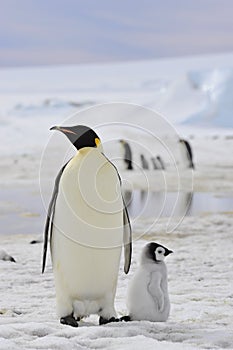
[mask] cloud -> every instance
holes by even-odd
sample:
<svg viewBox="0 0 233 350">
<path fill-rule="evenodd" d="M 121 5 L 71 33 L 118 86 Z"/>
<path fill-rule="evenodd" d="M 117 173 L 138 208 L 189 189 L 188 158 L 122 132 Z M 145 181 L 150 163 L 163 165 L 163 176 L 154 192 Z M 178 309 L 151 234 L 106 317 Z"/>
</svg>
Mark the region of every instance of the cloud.
<svg viewBox="0 0 233 350">
<path fill-rule="evenodd" d="M 45 55 L 44 50 L 36 49 L 25 49 L 21 50 L 13 49 L 5 49 L 1 54 L 1 62 L 2 66 L 22 66 L 33 65 L 41 65 L 52 64 L 57 65 L 69 63 L 70 64 L 75 64 L 78 62 L 82 62 L 86 63 L 93 62 L 93 58 L 93 54 L 81 50 L 69 49 L 64 51 L 63 49 L 47 50 Z M 106 57 L 99 57 L 99 56 L 94 59 L 94 61 L 98 62 L 102 62 L 106 61 Z M 16 57 L 17 59 L 17 65 L 16 62 Z"/>
<path fill-rule="evenodd" d="M 9 65 L 73 63 L 96 61 L 101 61 L 155 58 L 156 57 L 226 51 L 233 50 L 233 43 L 231 35 L 233 31 L 233 2 L 229 0 L 197 0 L 193 1 L 181 0 L 143 0 L 126 0 L 122 1 L 108 0 L 52 0 L 48 1 L 26 0 L 9 0 L 1 3 L 0 22 L 0 65 Z"/>
</svg>

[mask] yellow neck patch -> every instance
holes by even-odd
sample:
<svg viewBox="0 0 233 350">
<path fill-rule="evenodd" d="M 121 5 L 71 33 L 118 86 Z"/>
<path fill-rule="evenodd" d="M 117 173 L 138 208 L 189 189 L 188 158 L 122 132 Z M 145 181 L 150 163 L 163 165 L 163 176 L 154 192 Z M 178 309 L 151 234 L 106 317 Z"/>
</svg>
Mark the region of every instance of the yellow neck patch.
<svg viewBox="0 0 233 350">
<path fill-rule="evenodd" d="M 95 138 L 95 143 L 97 147 L 101 144 L 101 142 L 99 138 Z"/>
</svg>

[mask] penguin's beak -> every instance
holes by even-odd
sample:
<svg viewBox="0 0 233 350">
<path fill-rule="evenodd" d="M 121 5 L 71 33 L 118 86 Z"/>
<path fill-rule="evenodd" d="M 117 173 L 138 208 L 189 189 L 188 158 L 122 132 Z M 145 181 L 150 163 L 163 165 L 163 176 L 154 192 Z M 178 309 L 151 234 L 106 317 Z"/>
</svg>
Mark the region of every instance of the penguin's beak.
<svg viewBox="0 0 233 350">
<path fill-rule="evenodd" d="M 49 129 L 50 130 L 59 130 L 59 126 L 54 126 Z"/>
<path fill-rule="evenodd" d="M 50 130 L 57 130 L 62 132 L 66 134 L 68 133 L 69 134 L 75 134 L 75 135 L 77 134 L 73 131 L 67 128 L 65 128 L 58 126 L 54 126 L 49 129 Z"/>
<path fill-rule="evenodd" d="M 165 255 L 166 256 L 174 252 L 172 250 L 168 250 Z"/>
</svg>

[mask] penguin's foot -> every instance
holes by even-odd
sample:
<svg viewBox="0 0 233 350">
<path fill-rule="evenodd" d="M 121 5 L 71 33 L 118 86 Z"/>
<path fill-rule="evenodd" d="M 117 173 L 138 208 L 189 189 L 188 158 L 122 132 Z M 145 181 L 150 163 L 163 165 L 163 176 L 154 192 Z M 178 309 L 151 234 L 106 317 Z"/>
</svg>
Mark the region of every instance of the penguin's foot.
<svg viewBox="0 0 233 350">
<path fill-rule="evenodd" d="M 78 323 L 76 319 L 74 318 L 73 313 L 72 314 L 64 317 L 60 318 L 60 323 L 63 324 L 68 325 L 74 327 L 78 327 Z"/>
<path fill-rule="evenodd" d="M 131 321 L 131 319 L 129 315 L 125 316 L 124 316 L 120 318 L 120 321 L 124 321 L 127 322 Z"/>
<path fill-rule="evenodd" d="M 99 325 L 102 325 L 113 322 L 119 322 L 120 320 L 118 318 L 112 317 L 109 319 L 103 318 L 105 317 L 100 316 L 99 321 Z"/>
</svg>

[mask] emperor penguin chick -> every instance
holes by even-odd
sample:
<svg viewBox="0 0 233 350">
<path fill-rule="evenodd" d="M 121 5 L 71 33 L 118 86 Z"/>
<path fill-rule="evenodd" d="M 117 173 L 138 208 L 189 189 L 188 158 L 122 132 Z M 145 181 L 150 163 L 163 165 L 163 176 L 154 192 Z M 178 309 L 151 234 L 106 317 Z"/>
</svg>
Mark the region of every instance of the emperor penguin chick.
<svg viewBox="0 0 233 350">
<path fill-rule="evenodd" d="M 142 252 L 141 257 L 140 265 L 138 269 L 129 284 L 127 296 L 127 305 L 129 313 L 129 317 L 128 320 L 145 320 L 157 322 L 162 322 L 167 320 L 170 312 L 170 304 L 168 292 L 167 273 L 166 265 L 163 261 L 165 257 L 169 255 L 172 251 L 157 243 L 151 242 L 145 246 Z"/>
</svg>

